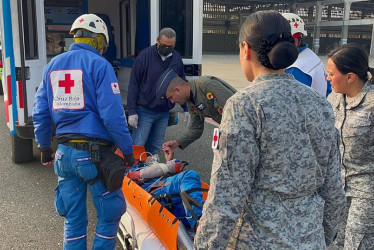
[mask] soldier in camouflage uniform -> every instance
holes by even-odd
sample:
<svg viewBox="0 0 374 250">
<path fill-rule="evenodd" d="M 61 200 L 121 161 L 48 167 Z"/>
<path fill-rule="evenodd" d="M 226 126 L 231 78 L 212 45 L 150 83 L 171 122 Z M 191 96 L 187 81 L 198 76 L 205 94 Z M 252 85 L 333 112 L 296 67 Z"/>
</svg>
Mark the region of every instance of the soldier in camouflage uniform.
<svg viewBox="0 0 374 250">
<path fill-rule="evenodd" d="M 163 99 L 168 98 L 171 102 L 180 104 L 181 105 L 187 102 L 188 110 L 190 114 L 190 122 L 186 131 L 176 140 L 165 142 L 162 147 L 167 159 L 166 160 L 173 158 L 174 150 L 177 146 L 183 149 L 201 137 L 204 129 L 205 116 L 211 118 L 216 122 L 221 123 L 223 108 L 228 98 L 232 96 L 237 90 L 223 80 L 213 76 L 203 76 L 193 80 L 186 81 L 179 77 L 176 73 L 171 70 L 171 72 L 164 72 L 165 76 L 160 78 L 160 84 L 157 90 L 156 97 Z"/>
<path fill-rule="evenodd" d="M 340 225 L 338 235 L 331 249 L 345 249 L 349 250 L 362 249 L 374 249 L 374 137 L 374 79 L 368 80 L 368 71 L 373 76 L 374 70 L 368 67 L 368 56 L 365 50 L 359 44 L 347 44 L 332 52 L 329 56 L 328 65 L 329 80 L 331 80 L 332 86 L 336 95 L 332 102 L 333 108 L 336 118 L 335 125 L 339 132 L 340 138 L 341 170 L 348 203 L 346 214 L 344 219 Z"/>
<path fill-rule="evenodd" d="M 244 74 L 251 83 L 248 87 L 232 96 L 226 103 L 220 127 L 219 149 L 215 149 L 209 193 L 195 238 L 194 247 L 200 249 L 325 249 L 333 240 L 346 203 L 340 174 L 338 140 L 334 124 L 334 115 L 330 105 L 325 98 L 310 88 L 295 80 L 292 75 L 284 73 L 284 69 L 297 59 L 297 50 L 293 43 L 289 23 L 278 12 L 265 12 L 261 11 L 250 15 L 242 26 L 239 37 L 240 45 L 240 60 Z"/>
</svg>

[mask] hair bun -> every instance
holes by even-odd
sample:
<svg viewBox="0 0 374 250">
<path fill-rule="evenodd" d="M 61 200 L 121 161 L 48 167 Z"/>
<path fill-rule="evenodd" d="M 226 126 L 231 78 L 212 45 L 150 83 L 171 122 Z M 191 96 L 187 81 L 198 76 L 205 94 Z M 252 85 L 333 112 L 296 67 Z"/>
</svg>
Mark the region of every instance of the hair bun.
<svg viewBox="0 0 374 250">
<path fill-rule="evenodd" d="M 291 65 L 295 62 L 298 56 L 298 52 L 296 46 L 287 41 L 283 41 L 278 43 L 271 49 L 272 50 L 268 53 L 268 57 L 271 64 L 275 70 L 282 69 L 286 68 Z"/>
</svg>

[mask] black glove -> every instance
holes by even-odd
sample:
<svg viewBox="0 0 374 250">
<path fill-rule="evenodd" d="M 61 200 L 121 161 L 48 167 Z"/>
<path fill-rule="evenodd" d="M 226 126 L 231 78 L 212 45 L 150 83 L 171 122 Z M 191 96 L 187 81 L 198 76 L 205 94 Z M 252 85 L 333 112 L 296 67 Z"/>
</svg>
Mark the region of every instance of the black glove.
<svg viewBox="0 0 374 250">
<path fill-rule="evenodd" d="M 124 155 L 124 166 L 127 168 L 131 168 L 133 167 L 135 163 L 135 159 L 133 153 L 126 155 Z"/>
<path fill-rule="evenodd" d="M 39 147 L 39 149 L 41 153 L 41 163 L 45 163 L 50 162 L 54 159 L 52 159 L 52 155 L 53 153 L 52 148 L 48 147 L 43 148 L 42 146 L 40 149 Z"/>
</svg>

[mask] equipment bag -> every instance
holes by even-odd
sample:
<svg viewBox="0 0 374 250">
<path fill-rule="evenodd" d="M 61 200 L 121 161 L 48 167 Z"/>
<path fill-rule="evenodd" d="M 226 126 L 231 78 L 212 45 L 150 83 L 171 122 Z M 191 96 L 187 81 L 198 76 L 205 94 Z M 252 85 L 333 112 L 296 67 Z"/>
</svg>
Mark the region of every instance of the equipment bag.
<svg viewBox="0 0 374 250">
<path fill-rule="evenodd" d="M 110 192 L 112 192 L 122 187 L 123 180 L 125 171 L 125 167 L 122 158 L 116 155 L 113 146 L 100 146 L 100 162 L 96 164 L 100 177 L 104 187 Z"/>
</svg>

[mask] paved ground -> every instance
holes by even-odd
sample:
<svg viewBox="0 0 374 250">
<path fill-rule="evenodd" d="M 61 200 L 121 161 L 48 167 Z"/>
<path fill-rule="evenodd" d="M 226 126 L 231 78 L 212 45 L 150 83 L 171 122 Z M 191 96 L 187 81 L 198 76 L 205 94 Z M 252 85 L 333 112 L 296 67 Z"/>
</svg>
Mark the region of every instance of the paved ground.
<svg viewBox="0 0 374 250">
<path fill-rule="evenodd" d="M 239 59 L 239 55 L 223 55 L 210 54 L 206 55 L 203 55 L 202 70 L 202 75 L 212 75 L 221 78 L 226 81 L 234 87 L 240 89 L 246 87 L 249 83 L 242 72 L 242 70 Z"/>
<path fill-rule="evenodd" d="M 54 189 L 57 183 L 57 179 L 52 168 L 43 168 L 39 162 L 40 154 L 36 149 L 34 155 L 34 161 L 26 164 L 13 164 L 10 157 L 10 150 L 9 131 L 5 123 L 4 108 L 4 104 L 0 100 L 0 141 L 4 144 L 0 148 L 0 239 L 0 249 L 28 249 L 32 250 L 39 249 L 62 249 L 63 229 L 63 219 L 56 214 L 54 206 Z M 211 143 L 212 133 L 214 126 L 206 122 L 204 133 L 201 138 L 185 150 L 177 150 L 176 157 L 187 161 L 191 164 L 187 168 L 196 170 L 200 173 L 203 180 L 209 182 L 213 155 L 210 147 Z M 227 71 L 228 75 L 220 75 L 222 69 L 209 64 L 216 64 L 216 58 L 207 56 L 204 60 L 204 74 L 216 75 L 226 79 L 233 79 L 229 76 L 230 71 Z M 88 197 L 88 211 L 89 215 L 88 236 L 88 248 L 92 248 L 92 241 L 94 233 L 95 211 L 90 197 Z M 175 139 L 186 126 L 182 122 L 177 125 L 167 128 L 166 140 Z M 236 66 L 231 66 L 232 61 L 228 61 L 226 69 L 230 64 L 230 67 L 236 68 Z M 217 66 L 226 60 L 219 60 Z M 240 70 L 237 75 L 240 79 Z"/>
<path fill-rule="evenodd" d="M 10 156 L 9 132 L 5 122 L 3 101 L 0 101 L 0 140 L 3 144 L 0 149 L 0 249 L 28 249 L 32 250 L 39 249 L 61 249 L 63 236 L 63 219 L 56 214 L 54 207 L 54 190 L 57 180 L 52 168 L 43 168 L 39 162 L 40 155 L 36 150 L 33 162 L 19 165 L 12 163 Z M 216 76 L 225 80 L 238 89 L 242 88 L 250 84 L 242 73 L 238 55 L 203 55 L 203 74 Z M 177 150 L 176 156 L 191 163 L 189 168 L 197 170 L 201 175 L 202 179 L 209 182 L 213 156 L 210 146 L 214 126 L 206 122 L 203 136 L 197 141 L 185 150 Z M 88 208 L 90 221 L 88 228 L 88 248 L 92 247 L 92 240 L 94 232 L 95 212 L 90 198 L 88 198 Z M 175 139 L 185 127 L 183 123 L 167 128 L 166 140 Z"/>
<path fill-rule="evenodd" d="M 204 54 L 203 57 L 203 64 L 202 75 L 213 75 L 217 77 L 221 78 L 226 81 L 239 90 L 245 87 L 250 83 L 245 77 L 242 70 L 239 59 L 239 55 L 233 55 L 211 54 Z M 327 57 L 322 55 L 321 59 L 327 66 Z"/>
<path fill-rule="evenodd" d="M 239 90 L 247 86 L 251 83 L 246 80 L 246 79 L 242 71 L 239 59 L 239 55 L 233 55 L 211 54 L 204 54 L 203 57 L 203 64 L 202 75 L 213 75 L 221 78 L 226 81 Z M 327 70 L 327 63 L 328 59 L 327 56 L 320 56 L 321 59 L 324 63 Z M 369 58 L 369 62 L 370 66 L 374 68 L 374 57 Z"/>
</svg>

